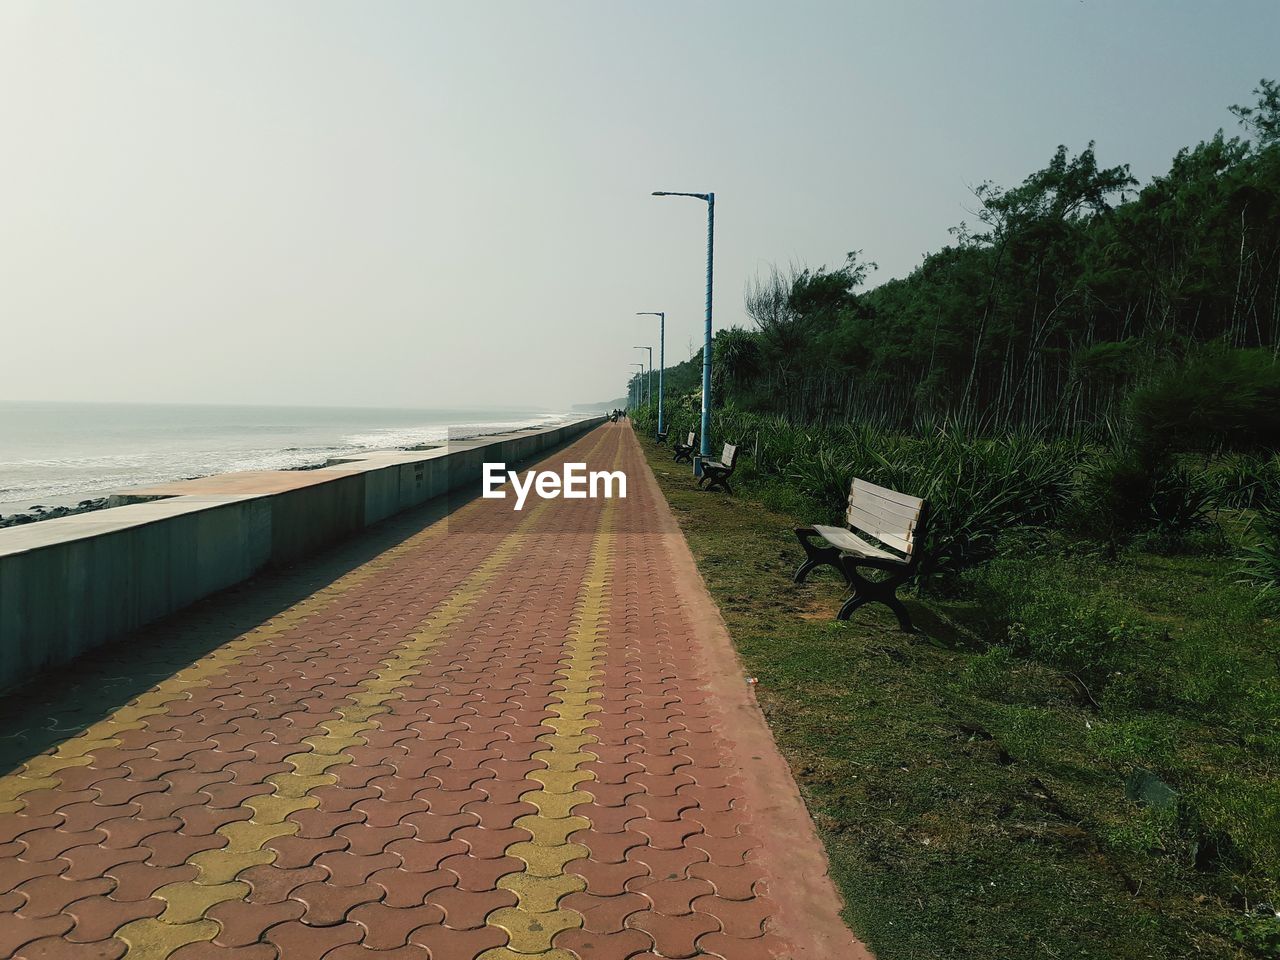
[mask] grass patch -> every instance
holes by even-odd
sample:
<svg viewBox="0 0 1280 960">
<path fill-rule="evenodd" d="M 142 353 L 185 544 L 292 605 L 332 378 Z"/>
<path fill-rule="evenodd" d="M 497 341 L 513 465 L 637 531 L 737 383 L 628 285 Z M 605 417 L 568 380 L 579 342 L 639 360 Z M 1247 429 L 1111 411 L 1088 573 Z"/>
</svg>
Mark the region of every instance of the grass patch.
<svg viewBox="0 0 1280 960">
<path fill-rule="evenodd" d="M 1231 958 L 1280 956 L 1280 923 L 1257 912 L 1258 902 L 1280 902 L 1280 681 L 1280 632 L 1232 579 L 1229 558 L 1126 552 L 1114 563 L 1042 542 L 1029 547 L 1035 562 L 999 560 L 966 576 L 960 599 L 907 600 L 926 637 L 905 637 L 884 607 L 866 607 L 847 625 L 833 621 L 843 590 L 829 570 L 801 586 L 790 581 L 801 555 L 790 528 L 812 521 L 804 496 L 747 479 L 737 498 L 700 492 L 684 467 L 643 437 L 641 442 L 743 658 L 775 736 L 796 777 L 826 846 L 851 926 L 883 960 L 938 958 Z"/>
</svg>

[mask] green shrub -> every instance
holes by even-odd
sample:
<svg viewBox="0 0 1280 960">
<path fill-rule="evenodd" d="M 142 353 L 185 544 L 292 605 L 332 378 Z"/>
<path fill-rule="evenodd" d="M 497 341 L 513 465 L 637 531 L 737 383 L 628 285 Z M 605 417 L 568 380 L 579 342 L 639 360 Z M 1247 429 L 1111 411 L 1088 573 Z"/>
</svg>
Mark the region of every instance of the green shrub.
<svg viewBox="0 0 1280 960">
<path fill-rule="evenodd" d="M 1269 349 L 1236 350 L 1210 349 L 1168 369 L 1134 391 L 1128 403 L 1139 441 L 1158 449 L 1195 450 L 1247 449 L 1262 446 L 1274 449 L 1280 445 L 1280 366 Z"/>
<path fill-rule="evenodd" d="M 1259 507 L 1269 500 L 1278 503 L 1276 492 L 1280 490 L 1280 455 L 1272 453 L 1242 453 L 1230 452 L 1216 460 L 1207 468 L 1204 479 L 1216 489 L 1218 498 L 1222 506 L 1234 509 L 1241 509 Z"/>
<path fill-rule="evenodd" d="M 1154 486 L 1151 466 L 1137 450 L 1114 443 L 1089 457 L 1082 468 L 1073 514 L 1075 525 L 1080 532 L 1097 538 L 1107 545 L 1113 554 L 1144 527 L 1144 507 L 1152 498 Z"/>
<path fill-rule="evenodd" d="M 1138 444 L 1117 439 L 1087 459 L 1080 475 L 1073 515 L 1077 529 L 1107 545 L 1112 554 L 1142 533 L 1154 534 L 1153 545 L 1168 544 L 1211 525 L 1212 512 L 1218 505 L 1218 488 L 1206 476 Z"/>
<path fill-rule="evenodd" d="M 1216 492 L 1201 473 L 1194 472 L 1181 465 L 1176 464 L 1157 471 L 1153 479 L 1151 495 L 1147 505 L 1146 517 L 1155 530 L 1163 534 L 1181 534 L 1204 529 L 1210 525 L 1210 516 L 1216 505 Z"/>
<path fill-rule="evenodd" d="M 1266 506 L 1259 513 L 1246 532 L 1247 545 L 1238 557 L 1239 565 L 1236 570 L 1239 582 L 1255 587 L 1260 601 L 1269 606 L 1280 603 L 1280 507 Z"/>
<path fill-rule="evenodd" d="M 952 423 L 916 437 L 861 424 L 803 426 L 791 424 L 783 418 L 761 416 L 732 409 L 717 411 L 715 423 L 716 439 L 738 443 L 744 455 L 743 475 L 792 484 L 802 496 L 824 506 L 824 516 L 813 519 L 841 523 L 852 478 L 857 477 L 928 500 L 931 508 L 930 535 L 921 576 L 926 582 L 990 560 L 1001 537 L 1016 528 L 1054 523 L 1070 498 L 1074 474 L 1084 451 L 1080 442 L 1047 440 L 1034 434 L 1015 434 L 998 438 L 976 437 Z M 685 424 L 672 417 L 672 436 L 686 432 Z M 652 425 L 641 420 L 647 411 L 637 411 L 637 423 L 647 430 Z"/>
</svg>

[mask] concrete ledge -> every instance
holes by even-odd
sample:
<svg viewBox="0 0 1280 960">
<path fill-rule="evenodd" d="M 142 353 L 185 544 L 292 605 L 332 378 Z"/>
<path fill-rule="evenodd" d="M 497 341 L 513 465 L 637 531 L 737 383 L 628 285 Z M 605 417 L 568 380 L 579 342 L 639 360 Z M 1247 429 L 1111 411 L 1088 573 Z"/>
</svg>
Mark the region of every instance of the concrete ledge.
<svg viewBox="0 0 1280 960">
<path fill-rule="evenodd" d="M 524 463 L 599 425 L 605 418 L 592 417 L 553 427 L 451 442 L 446 446 L 421 452 L 379 451 L 310 471 L 254 471 L 124 491 L 112 497 L 112 508 L 0 530 L 0 691 L 249 577 L 267 565 L 296 561 L 398 512 L 472 485 L 478 492 L 483 462 Z"/>
</svg>

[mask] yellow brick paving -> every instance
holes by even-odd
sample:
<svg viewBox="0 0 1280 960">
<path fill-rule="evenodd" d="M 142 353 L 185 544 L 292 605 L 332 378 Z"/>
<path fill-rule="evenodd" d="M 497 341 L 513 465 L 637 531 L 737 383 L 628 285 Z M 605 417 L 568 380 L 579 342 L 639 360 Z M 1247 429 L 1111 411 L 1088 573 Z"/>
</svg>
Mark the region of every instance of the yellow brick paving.
<svg viewBox="0 0 1280 960">
<path fill-rule="evenodd" d="M 599 740 L 588 731 L 598 723 L 588 717 L 601 708 L 594 702 L 599 699 L 611 573 L 613 536 L 610 528 L 615 506 L 609 500 L 603 509 L 600 526 L 593 543 L 589 570 L 575 604 L 574 624 L 559 671 L 558 691 L 548 709 L 556 716 L 543 721 L 555 731 L 538 738 L 549 748 L 532 756 L 546 767 L 528 775 L 543 786 L 519 797 L 537 808 L 539 812 L 519 818 L 515 824 L 533 834 L 531 840 L 512 844 L 505 852 L 526 864 L 523 869 L 500 878 L 498 886 L 516 893 L 518 905 L 496 910 L 487 917 L 487 923 L 508 933 L 508 945 L 483 952 L 478 960 L 525 960 L 532 956 L 548 960 L 575 960 L 574 954 L 552 947 L 552 941 L 559 932 L 583 926 L 582 914 L 559 906 L 562 897 L 586 888 L 582 878 L 565 872 L 566 863 L 589 855 L 588 848 L 567 839 L 572 833 L 591 826 L 589 819 L 571 814 L 574 807 L 592 798 L 576 786 L 594 776 L 578 768 L 599 757 L 585 748 Z"/>
</svg>

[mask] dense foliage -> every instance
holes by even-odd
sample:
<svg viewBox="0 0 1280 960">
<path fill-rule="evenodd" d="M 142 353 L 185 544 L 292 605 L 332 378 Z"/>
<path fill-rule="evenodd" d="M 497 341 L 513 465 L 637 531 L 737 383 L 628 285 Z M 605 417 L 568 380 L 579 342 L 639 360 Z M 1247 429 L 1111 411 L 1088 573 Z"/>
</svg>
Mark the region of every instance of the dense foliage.
<svg viewBox="0 0 1280 960">
<path fill-rule="evenodd" d="M 874 266 L 855 253 L 838 269 L 775 271 L 748 290 L 746 312 L 752 326 L 720 330 L 713 350 L 716 404 L 780 413 L 802 422 L 857 419 L 899 426 L 955 417 L 992 429 L 1029 425 L 1065 433 L 1105 417 L 1136 383 L 1193 355 L 1205 344 L 1260 351 L 1254 365 L 1273 363 L 1280 333 L 1280 84 L 1263 80 L 1253 107 L 1232 107 L 1246 136 L 1216 135 L 1178 153 L 1167 172 L 1140 188 L 1125 166 L 1099 167 L 1092 143 L 1076 155 L 1061 146 L 1047 165 L 1011 189 L 984 182 L 975 189 L 977 224 L 955 226 L 951 244 L 927 256 L 910 275 L 859 293 Z M 677 396 L 698 390 L 700 355 L 668 372 L 668 392 Z M 1276 431 L 1276 394 L 1257 399 L 1271 409 L 1269 430 Z M 1212 378 L 1223 372 L 1206 367 L 1195 375 Z"/>
</svg>

